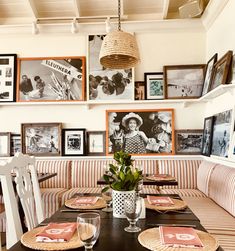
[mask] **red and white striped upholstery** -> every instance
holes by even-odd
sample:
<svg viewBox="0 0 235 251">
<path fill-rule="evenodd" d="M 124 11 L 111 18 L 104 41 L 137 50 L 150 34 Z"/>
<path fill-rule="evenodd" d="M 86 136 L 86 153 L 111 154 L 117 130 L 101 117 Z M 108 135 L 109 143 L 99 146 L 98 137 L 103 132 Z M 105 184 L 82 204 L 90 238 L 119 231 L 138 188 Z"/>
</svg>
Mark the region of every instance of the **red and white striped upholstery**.
<svg viewBox="0 0 235 251">
<path fill-rule="evenodd" d="M 160 190 L 160 193 L 165 194 L 177 194 L 181 196 L 182 197 L 206 197 L 206 195 L 197 189 L 169 189 L 171 188 L 167 189 L 164 189 L 166 188 Z"/>
</svg>

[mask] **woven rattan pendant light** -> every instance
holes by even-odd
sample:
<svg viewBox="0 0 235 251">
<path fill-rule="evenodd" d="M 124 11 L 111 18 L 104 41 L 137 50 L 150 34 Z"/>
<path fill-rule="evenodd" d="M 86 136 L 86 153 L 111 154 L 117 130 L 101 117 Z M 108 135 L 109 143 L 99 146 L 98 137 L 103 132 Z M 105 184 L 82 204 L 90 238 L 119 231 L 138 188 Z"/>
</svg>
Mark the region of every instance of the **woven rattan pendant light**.
<svg viewBox="0 0 235 251">
<path fill-rule="evenodd" d="M 120 13 L 120 0 L 118 0 L 118 30 L 110 32 L 106 35 L 103 41 L 101 48 L 99 57 L 101 65 L 102 65 L 106 68 L 115 69 L 125 69 L 133 67 L 140 61 L 138 46 L 135 38 L 132 34 L 125 32 L 121 30 Z"/>
</svg>

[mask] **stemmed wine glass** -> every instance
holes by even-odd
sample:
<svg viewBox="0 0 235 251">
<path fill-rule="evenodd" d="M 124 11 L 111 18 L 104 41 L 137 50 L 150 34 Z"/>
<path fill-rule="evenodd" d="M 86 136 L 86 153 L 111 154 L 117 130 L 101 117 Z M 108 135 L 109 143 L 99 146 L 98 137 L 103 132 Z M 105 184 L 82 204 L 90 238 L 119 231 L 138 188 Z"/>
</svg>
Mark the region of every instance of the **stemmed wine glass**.
<svg viewBox="0 0 235 251">
<path fill-rule="evenodd" d="M 140 197 L 136 197 L 133 199 L 125 199 L 124 204 L 124 206 L 125 214 L 130 224 L 128 227 L 124 228 L 125 231 L 130 232 L 138 232 L 142 229 L 136 226 L 136 222 L 137 222 L 140 216 L 142 208 L 142 202 Z"/>
<path fill-rule="evenodd" d="M 142 179 L 138 181 L 136 188 L 136 196 L 139 197 L 140 197 L 140 193 L 143 188 L 143 179 Z"/>
<path fill-rule="evenodd" d="M 78 214 L 77 219 L 77 226 L 78 234 L 80 239 L 84 245 L 85 249 L 85 251 L 92 250 L 93 246 L 97 240 L 100 232 L 100 216 L 98 213 L 88 212 L 86 213 L 82 213 Z"/>
<path fill-rule="evenodd" d="M 102 191 L 102 197 L 105 201 L 106 203 L 106 207 L 102 209 L 102 211 L 107 212 L 112 212 L 113 210 L 111 206 L 112 204 L 112 190 L 110 187 L 108 190 Z"/>
</svg>

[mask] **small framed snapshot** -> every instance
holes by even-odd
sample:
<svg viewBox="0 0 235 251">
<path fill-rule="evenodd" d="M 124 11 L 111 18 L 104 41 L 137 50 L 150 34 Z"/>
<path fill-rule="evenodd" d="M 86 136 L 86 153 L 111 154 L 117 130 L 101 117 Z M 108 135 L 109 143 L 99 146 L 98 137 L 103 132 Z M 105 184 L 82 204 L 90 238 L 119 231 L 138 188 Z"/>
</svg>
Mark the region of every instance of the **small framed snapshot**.
<svg viewBox="0 0 235 251">
<path fill-rule="evenodd" d="M 114 152 L 122 150 L 134 155 L 170 155 L 174 154 L 174 109 L 151 109 L 147 110 L 106 110 L 106 155 L 114 154 Z"/>
<path fill-rule="evenodd" d="M 143 81 L 136 81 L 135 84 L 135 100 L 144 100 L 146 99 L 145 92 L 145 82 Z"/>
<path fill-rule="evenodd" d="M 190 129 L 186 130 L 177 130 L 175 131 L 176 139 L 176 154 L 183 154 L 194 155 L 201 154 L 202 145 L 203 131 L 204 130 L 197 130 Z"/>
<path fill-rule="evenodd" d="M 199 98 L 201 95 L 203 87 L 205 65 L 203 64 L 197 64 L 195 65 L 178 65 L 164 66 L 164 76 L 165 94 L 165 98 L 170 99 L 184 99 Z"/>
<path fill-rule="evenodd" d="M 148 73 L 144 73 L 144 75 L 146 87 L 145 91 L 147 100 L 151 100 L 164 99 L 164 87 L 163 76 L 163 72 L 150 72 Z"/>
<path fill-rule="evenodd" d="M 229 147 L 232 140 L 232 137 L 234 129 L 234 113 L 233 109 L 232 109 L 214 115 L 213 135 L 211 155 L 227 158 L 229 153 Z"/>
<path fill-rule="evenodd" d="M 21 135 L 19 134 L 11 134 L 11 156 L 14 156 L 17 152 L 21 152 Z"/>
<path fill-rule="evenodd" d="M 235 84 L 235 55 L 234 53 L 232 61 L 231 74 L 231 83 L 234 84 Z"/>
<path fill-rule="evenodd" d="M 88 87 L 87 94 L 88 100 L 101 101 L 107 100 L 111 101 L 116 100 L 134 100 L 134 68 L 124 69 L 111 69 L 105 68 L 100 64 L 99 59 L 99 55 L 104 37 L 106 36 L 103 34 L 99 35 L 88 35 L 88 49 L 87 78 Z"/>
<path fill-rule="evenodd" d="M 0 102 L 14 102 L 16 98 L 16 73 L 17 65 L 16 63 L 17 59 L 17 55 L 15 54 L 0 54 Z"/>
<path fill-rule="evenodd" d="M 11 136 L 10 132 L 0 132 L 0 157 L 6 157 L 10 156 L 10 134 Z"/>
<path fill-rule="evenodd" d="M 88 131 L 87 134 L 87 155 L 92 155 L 96 156 L 101 155 L 105 155 L 105 131 Z"/>
<path fill-rule="evenodd" d="M 206 95 L 204 94 L 208 93 L 210 85 L 211 85 L 212 78 L 213 76 L 214 66 L 217 61 L 217 57 L 218 55 L 217 53 L 213 55 L 213 56 L 207 63 L 205 71 L 205 76 L 203 86 L 202 95 L 200 96 Z"/>
<path fill-rule="evenodd" d="M 58 57 L 28 58 L 19 58 L 18 61 L 17 93 L 17 102 L 25 101 L 35 101 L 43 102 L 50 101 L 81 101 L 85 100 L 85 57 L 81 57 Z"/>
<path fill-rule="evenodd" d="M 33 155 L 38 156 L 57 156 L 61 155 L 61 132 L 62 124 L 60 123 L 25 123 L 21 125 L 22 147 L 22 153 L 25 154 Z"/>
<path fill-rule="evenodd" d="M 62 155 L 65 156 L 81 156 L 85 155 L 86 150 L 85 149 L 85 142 L 86 130 L 84 129 L 72 128 L 68 128 L 70 129 L 62 129 Z"/>
<path fill-rule="evenodd" d="M 204 119 L 204 128 L 203 133 L 202 150 L 202 155 L 209 156 L 210 156 L 211 152 L 212 142 L 213 134 L 213 130 L 214 116 L 212 116 Z"/>
<path fill-rule="evenodd" d="M 228 84 L 227 81 L 232 59 L 232 51 L 228 51 L 222 58 L 218 60 L 214 67 L 213 79 L 212 79 L 210 87 L 209 86 L 210 91 L 221 85 L 226 84 Z"/>
</svg>

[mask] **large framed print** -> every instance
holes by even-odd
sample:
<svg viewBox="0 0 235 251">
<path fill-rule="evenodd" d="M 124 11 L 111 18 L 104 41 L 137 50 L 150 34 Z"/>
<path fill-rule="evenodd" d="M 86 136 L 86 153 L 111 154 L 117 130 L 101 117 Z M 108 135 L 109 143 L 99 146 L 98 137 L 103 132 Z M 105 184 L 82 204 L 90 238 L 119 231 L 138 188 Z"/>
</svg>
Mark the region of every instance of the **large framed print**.
<svg viewBox="0 0 235 251">
<path fill-rule="evenodd" d="M 105 131 L 88 131 L 87 134 L 87 155 L 96 156 L 101 155 L 105 155 Z"/>
<path fill-rule="evenodd" d="M 15 101 L 16 91 L 16 65 L 16 61 L 17 55 L 15 54 L 0 54 L 0 102 L 13 102 Z"/>
<path fill-rule="evenodd" d="M 213 134 L 213 130 L 214 116 L 210 116 L 212 117 L 205 118 L 204 121 L 203 139 L 202 144 L 202 155 L 209 156 L 210 156 L 211 152 L 212 142 Z"/>
<path fill-rule="evenodd" d="M 61 155 L 61 132 L 62 124 L 60 123 L 23 123 L 21 125 L 22 147 L 22 153 L 25 154 L 33 155 L 38 156 L 57 156 Z"/>
<path fill-rule="evenodd" d="M 126 100 L 134 100 L 134 77 L 133 68 L 127 69 L 117 69 L 119 70 L 105 68 L 100 64 L 99 59 L 99 54 L 103 40 L 106 35 L 88 35 L 88 57 L 87 70 L 88 74 L 87 75 L 88 91 L 87 95 L 89 100 L 99 101 L 106 100 L 117 100 L 117 99 L 121 100 L 125 99 Z"/>
<path fill-rule="evenodd" d="M 10 132 L 0 132 L 0 157 L 6 157 L 10 156 L 10 134 L 11 136 Z"/>
<path fill-rule="evenodd" d="M 163 76 L 163 72 L 150 72 L 148 73 L 144 73 L 145 82 L 146 86 L 145 90 L 146 92 L 146 98 L 147 100 L 151 100 L 164 99 L 164 85 Z"/>
<path fill-rule="evenodd" d="M 11 134 L 11 147 L 10 152 L 11 150 L 11 156 L 14 156 L 17 152 L 21 152 L 21 135 L 19 134 Z"/>
<path fill-rule="evenodd" d="M 18 61 L 17 93 L 17 101 L 79 101 L 83 101 L 85 98 L 85 57 L 43 57 L 41 58 L 19 58 Z"/>
<path fill-rule="evenodd" d="M 203 64 L 200 64 L 196 65 L 178 65 L 164 66 L 164 75 L 165 93 L 165 97 L 168 99 L 180 99 L 199 98 L 201 95 L 203 86 L 204 74 L 205 65 Z"/>
<path fill-rule="evenodd" d="M 117 151 L 123 150 L 124 151 L 134 155 L 169 155 L 174 154 L 174 109 L 152 109 L 148 110 L 106 110 L 106 155 L 112 154 Z"/>
<path fill-rule="evenodd" d="M 228 157 L 230 142 L 231 144 L 234 128 L 234 112 L 232 109 L 214 115 L 213 135 L 211 155 L 228 158 L 226 157 Z"/>
<path fill-rule="evenodd" d="M 85 155 L 85 139 L 86 129 L 70 128 L 68 129 L 62 129 L 62 155 L 65 156 L 81 156 Z"/>
</svg>

